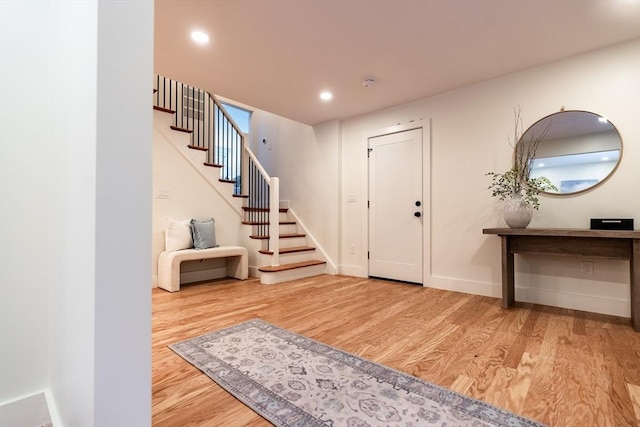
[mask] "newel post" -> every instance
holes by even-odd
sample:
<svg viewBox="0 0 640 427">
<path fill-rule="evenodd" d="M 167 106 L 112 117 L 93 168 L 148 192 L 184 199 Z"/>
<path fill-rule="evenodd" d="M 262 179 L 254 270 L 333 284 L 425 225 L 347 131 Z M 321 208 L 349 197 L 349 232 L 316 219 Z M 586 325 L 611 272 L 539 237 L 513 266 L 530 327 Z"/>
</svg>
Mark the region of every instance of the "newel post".
<svg viewBox="0 0 640 427">
<path fill-rule="evenodd" d="M 244 133 L 242 134 L 241 161 L 241 172 L 240 170 L 241 181 L 240 194 L 249 194 L 249 161 L 250 157 L 249 153 L 247 149 L 247 145 L 249 140 L 249 134 Z"/>
<path fill-rule="evenodd" d="M 271 177 L 270 181 L 270 199 L 269 204 L 270 208 L 269 217 L 269 246 L 271 251 L 273 252 L 271 265 L 275 266 L 279 265 L 279 204 L 279 177 Z"/>
</svg>

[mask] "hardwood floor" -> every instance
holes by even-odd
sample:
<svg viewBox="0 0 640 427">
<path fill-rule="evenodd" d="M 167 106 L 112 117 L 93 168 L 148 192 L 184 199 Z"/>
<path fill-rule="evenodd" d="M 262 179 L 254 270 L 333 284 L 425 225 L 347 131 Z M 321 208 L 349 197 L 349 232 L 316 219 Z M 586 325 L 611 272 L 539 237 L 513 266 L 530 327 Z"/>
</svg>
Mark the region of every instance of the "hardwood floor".
<svg viewBox="0 0 640 427">
<path fill-rule="evenodd" d="M 640 333 L 634 332 L 628 319 L 550 307 L 519 303 L 514 309 L 503 310 L 498 299 L 444 291 L 384 281 L 340 276 L 322 276 L 276 285 L 261 285 L 256 278 L 247 281 L 225 280 L 182 287 L 181 292 L 171 293 L 158 289 L 153 289 L 153 426 L 267 426 L 271 425 L 170 350 L 166 345 L 254 318 L 259 318 L 287 329 L 552 426 L 640 426 Z"/>
</svg>

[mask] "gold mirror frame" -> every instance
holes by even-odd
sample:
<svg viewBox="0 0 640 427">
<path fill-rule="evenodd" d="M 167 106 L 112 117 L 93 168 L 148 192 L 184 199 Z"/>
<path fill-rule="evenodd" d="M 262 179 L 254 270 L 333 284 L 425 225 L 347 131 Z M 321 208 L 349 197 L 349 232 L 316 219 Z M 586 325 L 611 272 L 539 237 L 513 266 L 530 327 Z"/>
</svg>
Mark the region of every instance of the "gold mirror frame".
<svg viewBox="0 0 640 427">
<path fill-rule="evenodd" d="M 562 110 L 542 118 L 529 127 L 519 138 L 518 145 L 527 143 L 544 134 L 544 136 L 530 165 L 532 178 L 545 176 L 558 188 L 558 192 L 541 192 L 545 194 L 562 196 L 579 194 L 591 190 L 605 182 L 619 167 L 623 149 L 622 139 L 616 127 L 604 117 L 592 112 L 580 110 Z"/>
</svg>

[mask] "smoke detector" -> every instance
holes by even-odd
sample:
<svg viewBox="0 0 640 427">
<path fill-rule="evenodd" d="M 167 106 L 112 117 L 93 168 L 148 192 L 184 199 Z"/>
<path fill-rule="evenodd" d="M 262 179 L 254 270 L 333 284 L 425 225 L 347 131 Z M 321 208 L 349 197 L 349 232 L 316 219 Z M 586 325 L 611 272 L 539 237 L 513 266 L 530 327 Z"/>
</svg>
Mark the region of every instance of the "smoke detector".
<svg viewBox="0 0 640 427">
<path fill-rule="evenodd" d="M 374 79 L 370 77 L 367 77 L 363 79 L 362 84 L 365 88 L 373 87 L 375 84 L 376 83 Z"/>
</svg>

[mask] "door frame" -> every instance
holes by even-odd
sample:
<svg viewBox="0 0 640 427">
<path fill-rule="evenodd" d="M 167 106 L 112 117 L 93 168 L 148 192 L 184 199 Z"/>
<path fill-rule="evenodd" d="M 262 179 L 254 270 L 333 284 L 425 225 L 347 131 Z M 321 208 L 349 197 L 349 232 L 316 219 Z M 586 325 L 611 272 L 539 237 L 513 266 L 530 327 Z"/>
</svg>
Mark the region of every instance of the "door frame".
<svg viewBox="0 0 640 427">
<path fill-rule="evenodd" d="M 366 137 L 366 149 L 369 150 L 369 140 L 373 138 L 416 129 L 422 129 L 422 163 L 423 171 L 422 194 L 423 208 L 422 212 L 423 218 L 423 287 L 427 287 L 431 277 L 431 262 L 432 258 L 431 229 L 432 208 L 431 197 L 432 153 L 432 132 L 431 119 L 420 119 L 418 120 L 413 120 L 407 123 L 402 123 L 371 132 Z M 369 209 L 366 207 L 366 219 L 363 223 L 362 233 L 365 248 L 369 249 Z M 368 196 L 370 181 L 369 168 L 369 161 L 367 156 L 367 169 L 366 188 L 367 200 Z M 367 277 L 369 277 L 369 258 L 365 257 L 366 269 L 365 267 Z"/>
</svg>

